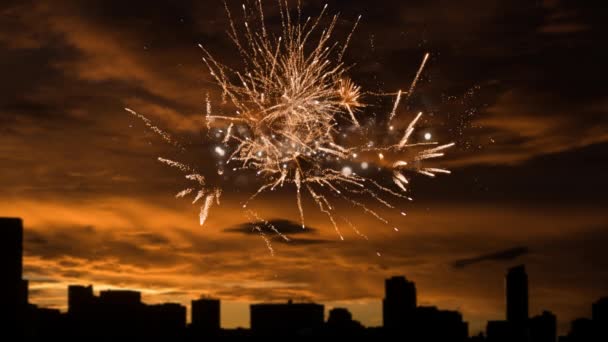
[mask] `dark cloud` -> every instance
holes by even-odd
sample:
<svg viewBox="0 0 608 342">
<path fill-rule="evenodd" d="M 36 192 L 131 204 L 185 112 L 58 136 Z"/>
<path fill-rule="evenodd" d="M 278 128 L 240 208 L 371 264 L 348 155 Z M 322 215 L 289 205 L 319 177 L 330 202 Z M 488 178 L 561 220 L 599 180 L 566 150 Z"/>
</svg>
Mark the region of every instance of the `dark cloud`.
<svg viewBox="0 0 608 342">
<path fill-rule="evenodd" d="M 318 229 L 307 226 L 303 229 L 301 224 L 292 221 L 281 219 L 273 219 L 268 221 L 268 224 L 262 223 L 244 223 L 238 226 L 224 229 L 223 231 L 229 233 L 238 233 L 248 235 L 259 235 L 259 230 L 255 227 L 259 227 L 262 232 L 271 236 L 272 241 L 293 246 L 303 246 L 321 244 L 331 243 L 335 241 L 325 239 L 295 238 L 291 235 L 301 235 L 318 234 Z M 272 227 L 285 236 L 290 240 L 286 240 L 275 232 Z"/>
<path fill-rule="evenodd" d="M 151 233 L 122 234 L 120 228 L 116 228 L 111 231 L 101 231 L 91 226 L 77 226 L 69 227 L 53 226 L 43 231 L 37 230 L 27 230 L 26 242 L 34 242 L 27 245 L 25 252 L 27 256 L 36 257 L 52 260 L 60 260 L 64 258 L 71 258 L 60 262 L 73 273 L 73 268 L 82 267 L 84 264 L 99 260 L 114 259 L 125 265 L 137 265 L 142 266 L 150 263 L 171 265 L 179 257 L 170 246 L 170 241 L 165 237 L 159 234 Z M 162 251 L 157 250 L 159 246 L 163 247 Z"/>
<path fill-rule="evenodd" d="M 535 157 L 524 163 L 509 166 L 499 165 L 479 165 L 464 167 L 438 182 L 421 177 L 416 179 L 415 188 L 418 200 L 450 202 L 456 194 L 470 202 L 483 203 L 508 203 L 526 208 L 541 208 L 553 205 L 562 206 L 566 205 L 579 206 L 585 205 L 596 206 L 604 205 L 607 200 L 602 194 L 608 191 L 608 180 L 604 176 L 608 171 L 608 142 Z"/>
<path fill-rule="evenodd" d="M 144 232 L 135 234 L 135 238 L 141 239 L 144 244 L 157 245 L 162 246 L 166 246 L 170 244 L 170 240 L 166 237 L 159 234 L 148 232 Z"/>
<path fill-rule="evenodd" d="M 287 235 L 314 234 L 318 234 L 318 229 L 307 226 L 304 229 L 300 223 L 299 223 L 283 219 L 272 219 L 268 220 L 268 224 L 262 223 L 244 223 L 238 226 L 224 229 L 224 232 L 248 234 L 259 234 L 259 232 L 256 228 L 257 225 L 264 233 L 275 234 L 271 227 L 272 225 L 281 233 Z"/>
<path fill-rule="evenodd" d="M 36 232 L 30 231 L 26 231 L 24 235 L 25 244 L 32 245 L 39 244 L 41 245 L 48 244 L 48 239 L 43 236 L 43 235 Z"/>
<path fill-rule="evenodd" d="M 484 254 L 470 258 L 460 259 L 453 262 L 452 265 L 455 268 L 462 268 L 476 264 L 489 261 L 510 261 L 527 254 L 531 251 L 526 247 L 515 247 L 505 250 Z"/>
</svg>

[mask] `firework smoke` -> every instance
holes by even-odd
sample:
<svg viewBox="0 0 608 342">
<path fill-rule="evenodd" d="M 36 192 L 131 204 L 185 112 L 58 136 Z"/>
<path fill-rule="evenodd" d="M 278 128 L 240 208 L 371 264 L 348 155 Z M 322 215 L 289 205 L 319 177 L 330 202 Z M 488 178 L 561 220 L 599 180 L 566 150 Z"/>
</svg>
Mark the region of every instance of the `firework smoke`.
<svg viewBox="0 0 608 342">
<path fill-rule="evenodd" d="M 372 141 L 352 144 L 340 128 L 350 125 L 359 136 L 365 136 L 365 105 L 361 98 L 367 94 L 346 75 L 348 68 L 342 59 L 360 18 L 356 22 L 344 43 L 340 45 L 332 40 L 338 17 L 326 15 L 327 4 L 317 17 L 302 20 L 299 3 L 296 16 L 288 10 L 287 3 L 280 0 L 281 31 L 279 35 L 272 34 L 266 27 L 261 0 L 252 9 L 242 6 L 244 20 L 237 23 L 227 5 L 226 10 L 230 24 L 229 35 L 242 57 L 243 67 L 239 70 L 227 67 L 214 57 L 203 45 L 199 45 L 204 54 L 203 61 L 228 102 L 226 112 L 214 114 L 211 101 L 207 95 L 205 117 L 207 130 L 221 129 L 222 134 L 214 151 L 224 164 L 233 166 L 233 172 L 253 170 L 262 182 L 243 207 L 263 192 L 282 187 L 293 187 L 302 225 L 305 229 L 302 197 L 308 195 L 328 218 L 339 237 L 343 239 L 335 214 L 334 200 L 348 202 L 388 225 L 388 221 L 373 209 L 355 199 L 362 194 L 372 198 L 380 205 L 390 209 L 398 207 L 385 198 L 412 200 L 407 194 L 409 181 L 405 173 L 415 172 L 432 177 L 448 170 L 419 166 L 422 161 L 443 156 L 445 150 L 454 144 L 439 145 L 435 142 L 408 143 L 422 114 L 418 114 L 406 128 L 401 139 L 391 144 L 379 145 Z M 207 184 L 204 176 L 196 172 L 195 168 L 180 162 L 159 157 L 160 161 L 183 172 L 196 185 L 179 192 L 176 198 L 195 194 L 194 204 L 201 199 L 200 225 L 204 224 L 214 203 L 219 204 L 221 189 Z M 391 172 L 395 190 L 354 171 L 350 166 L 357 162 L 364 171 L 373 163 Z M 183 148 L 142 115 L 128 108 L 130 113 L 143 120 L 146 125 L 176 147 Z M 270 224 L 252 211 L 246 208 L 246 215 L 254 220 L 258 231 L 273 252 L 272 246 L 260 227 Z M 391 111 L 387 116 L 387 125 L 375 126 L 374 130 L 387 128 L 397 115 L 402 93 L 399 89 Z M 410 97 L 429 57 L 427 52 L 403 100 Z M 366 238 L 349 220 L 342 218 L 357 235 Z M 281 237 L 287 239 L 273 227 L 267 227 Z M 385 160 L 385 153 L 395 160 Z"/>
</svg>

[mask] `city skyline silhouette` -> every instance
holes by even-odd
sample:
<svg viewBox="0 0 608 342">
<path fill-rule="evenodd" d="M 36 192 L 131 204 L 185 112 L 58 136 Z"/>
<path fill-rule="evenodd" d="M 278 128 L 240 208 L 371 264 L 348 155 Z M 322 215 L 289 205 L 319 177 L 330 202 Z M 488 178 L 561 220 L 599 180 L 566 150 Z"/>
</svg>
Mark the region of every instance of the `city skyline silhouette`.
<svg viewBox="0 0 608 342">
<path fill-rule="evenodd" d="M 502 341 L 557 342 L 557 317 L 547 309 L 534 317 L 529 317 L 528 278 L 524 264 L 509 268 L 505 276 L 505 320 L 487 322 L 485 334 L 470 335 L 468 325 L 459 311 L 440 310 L 435 306 L 421 306 L 417 304 L 416 284 L 403 276 L 394 276 L 385 280 L 385 296 L 382 300 L 383 312 L 383 325 L 378 327 L 364 327 L 346 308 L 332 308 L 325 320 L 325 305 L 315 303 L 256 303 L 250 305 L 250 328 L 223 329 L 220 321 L 221 299 L 206 297 L 191 300 L 190 320 L 187 319 L 187 307 L 177 303 L 146 304 L 142 300 L 141 292 L 126 289 L 102 290 L 97 296 L 92 285 L 71 285 L 67 288 L 68 312 L 37 306 L 28 302 L 28 280 L 23 278 L 23 224 L 20 218 L 0 218 L 0 233 L 3 237 L 0 273 L 5 275 L 1 290 L 3 314 L 2 331 L 5 335 L 27 340 L 142 337 L 169 338 L 176 340 L 195 340 L 203 338 L 222 339 L 272 337 L 354 336 L 370 338 L 400 337 L 415 341 L 431 340 L 454 341 Z M 608 336 L 608 295 L 592 303 L 592 318 L 578 318 L 571 323 L 571 330 L 567 335 L 558 337 L 561 342 L 600 341 Z"/>
</svg>

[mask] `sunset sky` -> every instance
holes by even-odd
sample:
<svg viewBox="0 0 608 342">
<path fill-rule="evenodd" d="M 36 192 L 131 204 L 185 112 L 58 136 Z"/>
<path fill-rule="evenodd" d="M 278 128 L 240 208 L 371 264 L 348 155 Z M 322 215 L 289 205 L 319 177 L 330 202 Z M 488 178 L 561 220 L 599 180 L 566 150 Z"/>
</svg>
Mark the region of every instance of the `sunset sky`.
<svg viewBox="0 0 608 342">
<path fill-rule="evenodd" d="M 345 228 L 342 242 L 325 216 L 319 214 L 311 200 L 303 202 L 309 229 L 301 232 L 293 188 L 261 196 L 251 207 L 294 238 L 290 245 L 273 239 L 274 257 L 257 234 L 250 234 L 241 206 L 254 189 L 255 179 L 226 187 L 221 207 L 214 208 L 205 227 L 198 226 L 199 207 L 173 197 L 184 185 L 179 173 L 157 162 L 157 156 L 180 158 L 178 153 L 122 108 L 134 108 L 190 147 L 186 157 L 208 172 L 215 172 L 213 162 L 200 157 L 211 148 L 204 143 L 205 94 L 219 101 L 219 93 L 202 61 L 201 42 L 222 61 L 238 66 L 238 54 L 225 33 L 228 25 L 222 0 L 201 1 L 57 1 L 3 1 L 0 12 L 0 215 L 24 218 L 24 277 L 30 280 L 30 301 L 39 305 L 66 309 L 67 284 L 93 284 L 96 289 L 125 288 L 141 290 L 145 302 L 177 301 L 185 304 L 205 293 L 221 299 L 223 327 L 249 326 L 249 303 L 295 299 L 348 307 L 356 319 L 369 326 L 381 325 L 384 278 L 401 274 L 416 282 L 419 304 L 461 311 L 473 334 L 484 329 L 487 320 L 504 319 L 504 275 L 506 268 L 525 262 L 529 275 L 531 316 L 547 309 L 557 314 L 560 332 L 565 332 L 572 318 L 591 315 L 591 302 L 608 294 L 608 197 L 608 96 L 605 90 L 607 51 L 602 45 L 607 32 L 604 14 L 592 2 L 549 0 L 539 1 L 492 1 L 302 0 L 304 15 L 316 15 L 327 1 L 330 14 L 340 13 L 336 36 L 343 40 L 359 15 L 363 16 L 346 56 L 352 78 L 371 92 L 390 92 L 408 88 L 426 51 L 432 54 L 414 95 L 397 113 L 409 121 L 419 110 L 427 113 L 418 132 L 429 132 L 440 141 L 457 143 L 441 163 L 454 173 L 431 179 L 415 175 L 412 182 L 413 202 L 401 203 L 408 216 L 384 210 L 384 214 L 401 228 L 398 233 L 357 209 L 341 203 L 338 208 L 370 238 L 368 242 Z M 264 6 L 270 28 L 279 23 L 277 1 L 267 0 Z M 369 97 L 369 112 L 389 112 L 392 103 Z M 227 1 L 237 14 L 242 1 Z"/>
</svg>

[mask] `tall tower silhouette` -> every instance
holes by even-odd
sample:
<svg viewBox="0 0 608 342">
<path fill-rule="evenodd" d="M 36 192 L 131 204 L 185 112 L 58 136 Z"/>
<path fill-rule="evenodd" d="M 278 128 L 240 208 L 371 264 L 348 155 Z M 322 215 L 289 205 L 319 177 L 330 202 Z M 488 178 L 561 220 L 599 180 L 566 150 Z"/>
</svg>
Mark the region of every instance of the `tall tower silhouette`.
<svg viewBox="0 0 608 342">
<path fill-rule="evenodd" d="M 601 340 L 608 341 L 608 297 L 604 297 L 597 300 L 592 306 L 592 320 L 596 334 Z"/>
<path fill-rule="evenodd" d="M 510 323 L 519 325 L 527 323 L 528 317 L 528 277 L 524 265 L 519 265 L 508 270 L 506 277 L 506 313 L 507 319 Z"/>
<path fill-rule="evenodd" d="M 0 250 L 1 256 L 0 261 L 0 265 L 2 272 L 2 277 L 9 282 L 17 283 L 18 281 L 22 279 L 22 253 L 23 235 L 22 220 L 18 218 L 0 218 L 1 233 L 2 237 L 0 240 L 2 247 Z M 4 281 L 1 283 L 5 284 L 7 282 Z"/>
<path fill-rule="evenodd" d="M 396 276 L 385 280 L 385 297 L 383 300 L 383 324 L 385 328 L 395 330 L 400 329 L 404 329 L 406 323 L 412 316 L 416 308 L 417 303 L 416 296 L 416 290 L 415 283 L 408 281 L 404 276 Z"/>
<path fill-rule="evenodd" d="M 3 317 L 2 322 L 3 330 L 14 331 L 16 332 L 21 331 L 27 305 L 27 281 L 22 279 L 23 267 L 22 263 L 23 245 L 23 229 L 22 220 L 18 218 L 0 218 L 0 276 L 2 280 L 0 282 L 0 317 Z"/>
</svg>

